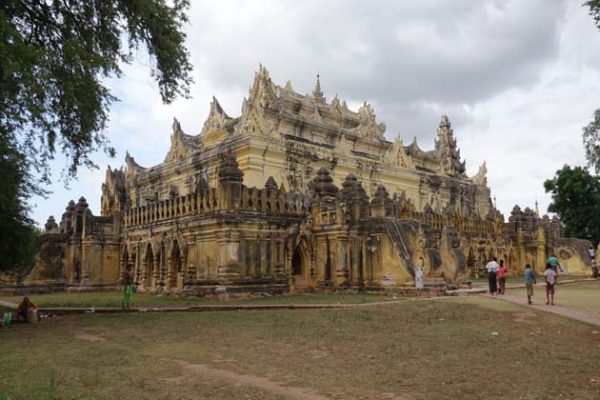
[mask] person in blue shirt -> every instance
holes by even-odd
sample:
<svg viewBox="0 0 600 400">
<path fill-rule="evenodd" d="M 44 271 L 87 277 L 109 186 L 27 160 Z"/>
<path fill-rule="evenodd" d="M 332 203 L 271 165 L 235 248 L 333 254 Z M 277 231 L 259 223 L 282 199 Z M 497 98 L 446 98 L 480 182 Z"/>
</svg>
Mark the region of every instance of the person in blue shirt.
<svg viewBox="0 0 600 400">
<path fill-rule="evenodd" d="M 559 262 L 557 257 L 553 254 L 548 258 L 547 262 L 551 267 L 554 272 L 558 273 L 558 271 L 559 269 L 561 273 L 564 272 Z"/>
<path fill-rule="evenodd" d="M 530 264 L 526 264 L 525 268 L 524 277 L 525 284 L 527 292 L 528 304 L 532 304 L 531 298 L 533 297 L 533 285 L 536 284 L 536 278 L 532 268 Z"/>
</svg>

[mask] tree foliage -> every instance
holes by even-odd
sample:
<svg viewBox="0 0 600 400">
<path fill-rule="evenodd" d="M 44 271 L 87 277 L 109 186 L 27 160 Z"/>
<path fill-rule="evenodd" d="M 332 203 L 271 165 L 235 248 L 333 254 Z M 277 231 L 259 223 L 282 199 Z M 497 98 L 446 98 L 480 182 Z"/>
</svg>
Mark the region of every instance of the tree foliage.
<svg viewBox="0 0 600 400">
<path fill-rule="evenodd" d="M 101 80 L 107 76 L 121 76 L 120 63 L 130 63 L 137 48 L 143 44 L 156 62 L 151 74 L 156 78 L 163 101 L 170 102 L 178 95 L 187 95 L 191 69 L 181 27 L 187 18 L 184 12 L 188 5 L 188 1 L 174 1 L 172 7 L 162 0 L 3 0 L 0 6 L 0 132 L 38 168 L 47 173 L 48 163 L 58 148 L 70 158 L 69 174 L 74 175 L 80 165 L 94 165 L 88 155 L 95 149 L 109 149 L 103 131 L 106 125 L 109 106 L 115 99 Z"/>
<path fill-rule="evenodd" d="M 4 0 L 0 4 L 0 137 L 2 141 L 1 153 L 3 168 L 13 168 L 14 176 L 20 183 L 20 188 L 2 197 L 0 207 L 17 210 L 22 215 L 15 220 L 25 225 L 30 224 L 23 202 L 31 193 L 40 193 L 43 189 L 36 179 L 48 183 L 50 178 L 49 161 L 60 151 L 68 157 L 67 178 L 75 176 L 80 166 L 95 166 L 90 156 L 95 149 L 114 154 L 104 133 L 110 104 L 116 100 L 104 83 L 107 77 L 121 77 L 120 65 L 132 62 L 138 49 L 147 50 L 153 62 L 151 73 L 156 80 L 163 101 L 169 103 L 179 95 L 187 96 L 189 92 L 191 66 L 188 53 L 184 45 L 185 37 L 181 27 L 188 20 L 185 12 L 190 5 L 187 0 Z M 12 251 L 19 246 L 13 239 Z M 6 254 L 0 253 L 0 260 Z"/>
<path fill-rule="evenodd" d="M 556 213 L 565 226 L 565 235 L 569 237 L 576 237 L 589 239 L 598 244 L 600 237 L 600 178 L 589 173 L 587 169 L 580 167 L 572 168 L 566 164 L 562 169 L 557 171 L 555 177 L 544 182 L 545 191 L 552 193 L 552 203 L 548 206 L 548 211 Z"/>
<path fill-rule="evenodd" d="M 584 5 L 589 7 L 590 10 L 589 13 L 594 19 L 596 25 L 600 30 L 600 0 L 589 0 L 584 3 Z"/>
<path fill-rule="evenodd" d="M 36 232 L 31 220 L 27 216 L 27 210 L 26 201 L 29 197 L 32 190 L 27 187 L 28 177 L 27 165 L 22 158 L 22 154 L 16 151 L 0 135 L 0 257 L 0 270 L 11 270 L 18 273 L 27 269 L 33 263 L 34 248 Z"/>
<path fill-rule="evenodd" d="M 586 157 L 590 166 L 594 168 L 596 173 L 600 173 L 600 108 L 594 112 L 594 118 L 587 126 L 583 128 L 583 139 Z"/>
<path fill-rule="evenodd" d="M 597 109 L 594 114 L 594 118 L 587 126 L 583 128 L 583 140 L 588 164 L 595 169 L 596 173 L 600 173 L 600 109 Z M 600 30 L 600 0 L 589 0 L 584 3 L 584 5 L 589 7 L 589 13 L 593 18 L 596 25 Z"/>
</svg>

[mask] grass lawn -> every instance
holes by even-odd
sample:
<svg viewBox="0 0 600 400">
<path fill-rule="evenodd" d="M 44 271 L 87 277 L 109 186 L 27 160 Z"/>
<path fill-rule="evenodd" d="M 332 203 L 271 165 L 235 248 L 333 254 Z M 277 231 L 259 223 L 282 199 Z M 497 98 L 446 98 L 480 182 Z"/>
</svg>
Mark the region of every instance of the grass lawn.
<svg viewBox="0 0 600 400">
<path fill-rule="evenodd" d="M 96 314 L 64 316 L 29 325 L 19 325 L 0 330 L 0 399 L 242 399 L 272 400 L 281 399 L 382 399 L 600 399 L 600 336 L 593 327 L 549 314 L 486 298 L 455 297 L 346 309 L 288 311 L 284 310 L 189 313 Z"/>
<path fill-rule="evenodd" d="M 293 303 L 297 304 L 316 303 L 360 303 L 389 301 L 395 298 L 391 296 L 374 294 L 293 294 L 277 296 L 241 298 L 202 298 L 165 295 L 161 296 L 138 293 L 133 295 L 132 307 L 188 306 L 206 304 L 219 304 L 223 303 L 232 304 L 272 304 Z M 62 292 L 49 294 L 29 295 L 30 299 L 39 307 L 121 307 L 123 292 L 107 292 L 80 293 L 70 292 Z M 21 301 L 24 296 L 0 296 L 0 300 L 17 303 Z"/>
</svg>

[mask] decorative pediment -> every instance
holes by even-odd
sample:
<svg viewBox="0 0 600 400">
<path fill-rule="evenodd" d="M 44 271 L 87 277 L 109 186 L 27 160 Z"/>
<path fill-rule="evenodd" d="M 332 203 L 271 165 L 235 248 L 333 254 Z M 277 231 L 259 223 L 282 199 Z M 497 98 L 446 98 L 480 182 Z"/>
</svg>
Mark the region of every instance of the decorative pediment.
<svg viewBox="0 0 600 400">
<path fill-rule="evenodd" d="M 342 133 L 341 133 L 338 141 L 335 146 L 335 148 L 336 152 L 341 154 L 346 157 L 350 157 L 352 156 L 351 152 L 353 148 L 353 143 L 346 138 L 346 134 Z"/>
<path fill-rule="evenodd" d="M 276 87 L 272 82 L 268 71 L 264 66 L 260 65 L 259 69 L 255 74 L 255 78 L 249 93 L 249 102 L 254 103 L 262 108 L 273 108 L 277 109 L 278 107 L 279 100 L 276 94 Z"/>
<path fill-rule="evenodd" d="M 407 155 L 424 155 L 425 153 L 418 145 L 416 136 L 412 138 L 414 139 L 413 140 L 410 145 L 409 145 L 404 148 Z"/>
<path fill-rule="evenodd" d="M 233 119 L 226 114 L 216 98 L 213 95 L 213 99 L 210 105 L 210 111 L 208 116 L 205 122 L 202 130 L 200 135 L 204 135 L 212 131 L 216 130 L 225 129 L 226 123 Z"/>
<path fill-rule="evenodd" d="M 485 160 L 481 166 L 480 166 L 478 171 L 476 175 L 472 177 L 473 183 L 479 185 L 487 185 L 487 168 Z"/>
<path fill-rule="evenodd" d="M 263 110 L 259 107 L 258 107 L 254 101 L 244 99 L 242 110 L 242 115 L 239 122 L 236 124 L 234 132 L 236 134 L 259 135 L 268 135 L 273 129 L 273 125 L 267 120 L 263 114 Z"/>
<path fill-rule="evenodd" d="M 395 140 L 390 148 L 385 155 L 384 160 L 385 163 L 405 168 L 414 169 L 414 165 L 412 160 L 410 156 L 406 153 L 405 148 L 399 135 Z"/>
<path fill-rule="evenodd" d="M 337 95 L 336 93 L 336 95 L 332 101 L 330 107 L 330 111 L 336 114 L 341 115 L 342 115 L 343 112 L 342 105 Z"/>
<path fill-rule="evenodd" d="M 131 178 L 138 174 L 138 173 L 142 172 L 146 170 L 146 168 L 142 167 L 137 163 L 136 163 L 134 158 L 130 155 L 128 151 L 127 150 L 125 158 L 126 166 L 126 176 L 127 178 Z"/>
<path fill-rule="evenodd" d="M 123 209 L 126 199 L 126 180 L 124 171 L 122 169 L 112 170 L 109 165 L 106 172 L 105 182 L 102 185 L 101 208 L 101 215 L 106 216 L 112 213 Z"/>
<path fill-rule="evenodd" d="M 385 124 L 376 122 L 376 117 L 373 109 L 371 105 L 365 102 L 363 106 L 360 107 L 358 111 L 359 123 L 357 127 L 352 129 L 352 131 L 364 137 L 373 138 L 383 138 L 384 133 L 386 128 Z"/>
<path fill-rule="evenodd" d="M 180 124 L 175 118 L 172 126 L 173 132 L 171 136 L 171 145 L 168 153 L 165 159 L 166 162 L 181 160 L 190 156 L 195 152 L 200 151 L 200 147 L 195 142 L 193 136 L 185 134 L 182 130 Z"/>
<path fill-rule="evenodd" d="M 291 93 L 296 94 L 295 90 L 293 88 L 290 80 L 288 80 L 285 85 L 284 90 Z"/>
<path fill-rule="evenodd" d="M 308 117 L 308 119 L 314 122 L 322 123 L 323 121 L 323 119 L 318 106 L 316 105 L 314 105 L 312 114 Z"/>
</svg>

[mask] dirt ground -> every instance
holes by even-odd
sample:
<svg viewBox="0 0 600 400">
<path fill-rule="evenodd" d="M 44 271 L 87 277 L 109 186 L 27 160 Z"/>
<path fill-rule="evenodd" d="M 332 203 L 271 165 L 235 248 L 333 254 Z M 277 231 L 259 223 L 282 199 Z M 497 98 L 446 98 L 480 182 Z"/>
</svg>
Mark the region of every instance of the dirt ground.
<svg viewBox="0 0 600 400">
<path fill-rule="evenodd" d="M 154 399 L 430 399 L 544 399 L 549 398 L 600 399 L 600 333 L 596 327 L 518 305 L 479 297 L 460 297 L 365 306 L 347 309 L 290 311 L 286 310 L 191 313 L 76 315 L 53 318 L 38 324 L 22 325 L 0 330 L 0 399 L 110 399 L 119 398 Z"/>
</svg>

